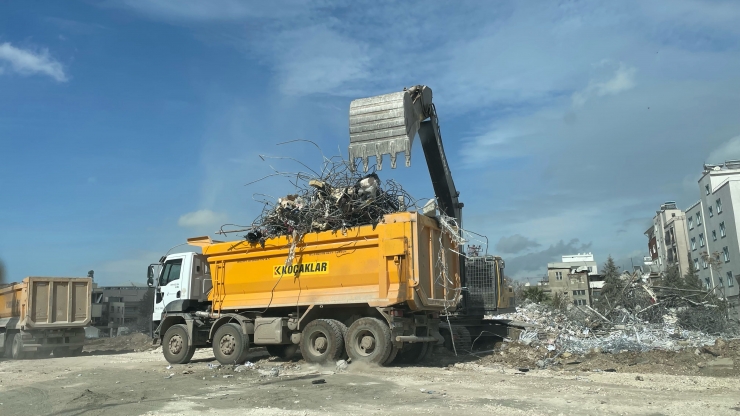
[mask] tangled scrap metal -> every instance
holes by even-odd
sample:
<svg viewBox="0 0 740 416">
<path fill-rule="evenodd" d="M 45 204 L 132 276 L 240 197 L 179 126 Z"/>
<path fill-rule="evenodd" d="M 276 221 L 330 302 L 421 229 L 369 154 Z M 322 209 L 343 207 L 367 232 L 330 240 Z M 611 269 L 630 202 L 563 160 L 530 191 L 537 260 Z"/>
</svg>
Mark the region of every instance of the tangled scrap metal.
<svg viewBox="0 0 740 416">
<path fill-rule="evenodd" d="M 325 158 L 320 172 L 287 174 L 277 173 L 282 176 L 290 176 L 295 189 L 293 193 L 277 199 L 262 200 L 263 206 L 262 212 L 252 223 L 245 237 L 248 241 L 264 243 L 265 240 L 280 236 L 290 236 L 299 238 L 307 233 L 332 230 L 344 232 L 353 227 L 364 225 L 376 226 L 386 214 L 404 211 L 416 207 L 416 200 L 396 182 L 392 180 L 382 181 L 374 171 L 367 174 L 361 173 L 355 163 L 337 157 Z M 222 226 L 221 234 L 231 231 L 224 231 Z"/>
</svg>

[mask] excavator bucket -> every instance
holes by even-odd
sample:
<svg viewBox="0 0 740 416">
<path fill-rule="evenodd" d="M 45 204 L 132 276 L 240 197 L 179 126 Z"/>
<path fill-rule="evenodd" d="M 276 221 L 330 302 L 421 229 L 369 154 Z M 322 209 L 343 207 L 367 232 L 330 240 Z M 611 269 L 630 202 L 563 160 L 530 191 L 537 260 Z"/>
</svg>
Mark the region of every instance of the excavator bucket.
<svg viewBox="0 0 740 416">
<path fill-rule="evenodd" d="M 352 163 L 358 158 L 362 158 L 364 170 L 368 171 L 369 157 L 375 156 L 376 160 L 377 170 L 381 170 L 383 155 L 390 155 L 391 168 L 396 168 L 396 160 L 398 153 L 404 152 L 406 167 L 410 166 L 411 146 L 423 120 L 429 117 L 430 106 L 432 102 L 432 92 L 430 88 L 418 85 L 398 92 L 378 96 L 353 100 L 350 105 L 350 118 L 349 122 L 350 136 L 349 156 Z"/>
</svg>

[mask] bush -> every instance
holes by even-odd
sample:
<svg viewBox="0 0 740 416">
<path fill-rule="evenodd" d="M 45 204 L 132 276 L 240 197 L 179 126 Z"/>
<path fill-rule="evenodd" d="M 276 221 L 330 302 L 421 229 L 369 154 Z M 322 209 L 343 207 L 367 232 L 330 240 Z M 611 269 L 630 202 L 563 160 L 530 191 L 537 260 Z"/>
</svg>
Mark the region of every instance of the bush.
<svg viewBox="0 0 740 416">
<path fill-rule="evenodd" d="M 521 298 L 523 301 L 526 300 L 536 303 L 541 303 L 549 300 L 548 294 L 544 292 L 542 288 L 538 286 L 530 286 L 522 288 L 524 289 L 521 292 Z"/>
</svg>

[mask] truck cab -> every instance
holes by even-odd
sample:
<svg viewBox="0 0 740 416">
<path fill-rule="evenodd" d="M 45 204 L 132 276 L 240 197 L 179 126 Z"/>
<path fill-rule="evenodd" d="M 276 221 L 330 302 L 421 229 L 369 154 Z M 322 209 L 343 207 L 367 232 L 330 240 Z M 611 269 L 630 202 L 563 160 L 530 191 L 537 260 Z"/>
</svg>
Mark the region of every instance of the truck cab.
<svg viewBox="0 0 740 416">
<path fill-rule="evenodd" d="M 164 312 L 181 312 L 195 308 L 200 304 L 208 301 L 208 295 L 212 287 L 209 263 L 204 255 L 193 252 L 185 252 L 167 255 L 161 259 L 159 264 L 150 265 L 148 271 L 148 285 L 155 288 L 154 306 L 152 320 L 156 324 L 161 321 Z"/>
</svg>

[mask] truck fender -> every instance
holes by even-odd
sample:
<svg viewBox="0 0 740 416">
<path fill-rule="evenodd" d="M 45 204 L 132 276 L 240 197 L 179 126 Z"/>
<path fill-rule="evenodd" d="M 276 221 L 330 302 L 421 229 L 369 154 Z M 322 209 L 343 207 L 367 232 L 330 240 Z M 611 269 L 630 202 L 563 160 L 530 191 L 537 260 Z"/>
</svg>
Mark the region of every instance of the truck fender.
<svg viewBox="0 0 740 416">
<path fill-rule="evenodd" d="M 170 315 L 164 317 L 159 326 L 157 330 L 160 340 L 162 340 L 165 334 L 170 327 L 177 324 L 186 324 L 188 329 L 188 334 L 192 341 L 193 319 L 186 320 L 183 316 L 179 315 Z"/>
</svg>

